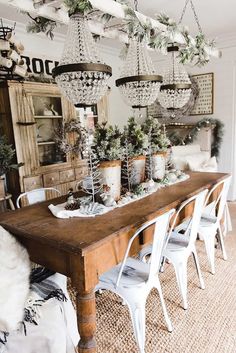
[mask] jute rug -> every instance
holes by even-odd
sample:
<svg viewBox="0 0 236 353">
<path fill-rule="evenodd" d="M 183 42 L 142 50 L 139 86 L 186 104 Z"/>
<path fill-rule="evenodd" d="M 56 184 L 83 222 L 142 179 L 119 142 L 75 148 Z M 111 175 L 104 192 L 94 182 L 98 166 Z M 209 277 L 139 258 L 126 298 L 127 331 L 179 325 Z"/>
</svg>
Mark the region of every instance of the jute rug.
<svg viewBox="0 0 236 353">
<path fill-rule="evenodd" d="M 192 257 L 188 263 L 188 297 L 189 307 L 187 311 L 183 310 L 181 306 L 181 301 L 172 264 L 166 265 L 164 273 L 160 275 L 163 292 L 170 317 L 174 328 L 173 332 L 169 333 L 166 329 L 158 295 L 155 291 L 151 292 L 146 304 L 146 344 L 145 349 L 146 353 L 236 353 L 236 230 L 236 204 L 231 207 L 231 215 L 235 219 L 234 231 L 228 234 L 225 240 L 228 257 L 228 261 L 223 261 L 220 249 L 216 251 L 216 275 L 210 275 L 203 242 L 197 241 L 197 248 L 202 271 L 204 277 L 206 289 L 200 290 L 198 279 Z M 96 296 L 97 314 L 97 335 L 98 353 L 137 353 L 138 349 L 134 337 L 128 310 L 126 306 L 122 306 L 118 297 L 108 292 Z"/>
</svg>

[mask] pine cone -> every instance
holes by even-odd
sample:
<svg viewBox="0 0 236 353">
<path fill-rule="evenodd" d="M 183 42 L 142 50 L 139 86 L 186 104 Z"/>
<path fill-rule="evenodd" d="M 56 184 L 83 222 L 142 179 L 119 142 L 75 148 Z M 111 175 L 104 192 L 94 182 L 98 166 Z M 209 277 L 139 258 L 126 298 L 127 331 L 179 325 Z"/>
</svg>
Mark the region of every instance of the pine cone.
<svg viewBox="0 0 236 353">
<path fill-rule="evenodd" d="M 80 208 L 80 203 L 78 201 L 68 204 L 66 204 L 65 209 L 68 210 L 75 210 Z"/>
</svg>

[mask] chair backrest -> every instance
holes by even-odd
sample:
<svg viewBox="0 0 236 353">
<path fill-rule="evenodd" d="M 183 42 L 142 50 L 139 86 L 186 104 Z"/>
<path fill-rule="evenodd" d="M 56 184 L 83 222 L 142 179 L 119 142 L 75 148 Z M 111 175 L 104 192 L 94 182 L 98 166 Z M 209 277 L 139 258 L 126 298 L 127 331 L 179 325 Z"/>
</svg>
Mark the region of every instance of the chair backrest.
<svg viewBox="0 0 236 353">
<path fill-rule="evenodd" d="M 181 230 L 181 223 L 180 225 L 176 227 L 176 222 L 178 219 L 181 212 L 188 206 L 192 203 L 193 203 L 193 208 L 191 216 L 187 218 L 187 229 L 186 227 L 182 228 L 184 229 L 184 234 L 189 237 L 188 238 L 188 243 L 187 248 L 192 246 L 196 240 L 200 221 L 203 207 L 208 190 L 203 190 L 203 191 L 191 197 L 182 203 L 178 209 L 169 232 L 169 236 L 170 236 L 174 228 L 177 232 Z"/>
<path fill-rule="evenodd" d="M 57 195 L 61 195 L 60 191 L 54 188 L 41 188 L 20 194 L 16 201 L 16 204 L 17 208 L 20 208 L 20 200 L 24 197 L 26 197 L 29 205 L 30 205 L 41 202 L 46 200 L 47 195 L 46 193 L 52 192 Z"/>
<path fill-rule="evenodd" d="M 116 282 L 116 286 L 118 286 L 123 272 L 130 249 L 135 238 L 144 230 L 154 224 L 154 229 L 153 242 L 152 251 L 149 270 L 149 279 L 151 279 L 158 271 L 162 253 L 165 243 L 166 235 L 168 231 L 170 220 L 175 211 L 176 210 L 172 209 L 164 214 L 154 218 L 153 220 L 147 222 L 140 227 L 135 233 L 129 241 L 122 263 Z"/>
<path fill-rule="evenodd" d="M 210 207 L 207 214 L 215 216 L 219 222 L 222 219 L 225 207 L 227 200 L 227 196 L 229 189 L 232 177 L 233 176 L 229 176 L 212 187 L 207 196 L 205 201 L 204 208 L 208 208 L 208 204 L 215 192 L 221 188 L 221 189 L 218 193 L 217 197 L 211 202 Z"/>
</svg>

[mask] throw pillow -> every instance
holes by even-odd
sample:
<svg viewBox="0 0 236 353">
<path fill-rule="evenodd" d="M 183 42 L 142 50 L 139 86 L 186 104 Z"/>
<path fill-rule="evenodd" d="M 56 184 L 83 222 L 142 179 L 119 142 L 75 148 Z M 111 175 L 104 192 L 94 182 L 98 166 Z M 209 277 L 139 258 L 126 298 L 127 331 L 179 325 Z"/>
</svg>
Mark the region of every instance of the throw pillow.
<svg viewBox="0 0 236 353">
<path fill-rule="evenodd" d="M 217 172 L 217 164 L 216 157 L 213 157 L 208 160 L 201 163 L 196 163 L 196 159 L 195 161 L 190 159 L 189 161 L 188 159 L 188 165 L 190 170 L 192 171 L 209 172 Z"/>
</svg>

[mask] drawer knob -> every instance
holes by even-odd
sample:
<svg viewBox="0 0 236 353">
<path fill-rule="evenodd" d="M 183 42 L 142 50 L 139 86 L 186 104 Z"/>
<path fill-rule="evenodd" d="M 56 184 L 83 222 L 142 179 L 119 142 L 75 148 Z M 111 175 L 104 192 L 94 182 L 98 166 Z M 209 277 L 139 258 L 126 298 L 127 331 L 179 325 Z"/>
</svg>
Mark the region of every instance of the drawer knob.
<svg viewBox="0 0 236 353">
<path fill-rule="evenodd" d="M 51 177 L 50 180 L 53 181 L 54 181 L 54 177 Z"/>
</svg>

